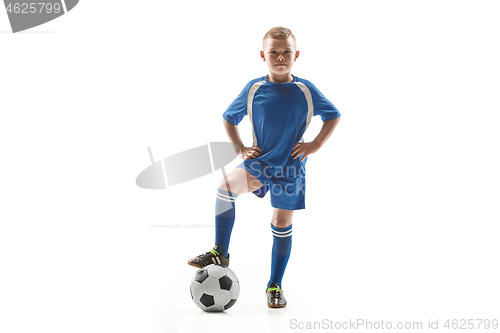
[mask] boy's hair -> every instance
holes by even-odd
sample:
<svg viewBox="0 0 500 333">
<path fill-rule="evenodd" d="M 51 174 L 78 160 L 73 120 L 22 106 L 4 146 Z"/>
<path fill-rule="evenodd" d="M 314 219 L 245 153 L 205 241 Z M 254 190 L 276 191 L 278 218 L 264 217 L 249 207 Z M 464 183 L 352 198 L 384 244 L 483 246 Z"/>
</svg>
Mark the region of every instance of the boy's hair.
<svg viewBox="0 0 500 333">
<path fill-rule="evenodd" d="M 290 29 L 283 27 L 275 27 L 271 29 L 264 35 L 263 42 L 264 43 L 267 38 L 280 39 L 285 39 L 289 37 L 292 37 L 296 43 L 296 41 L 295 37 L 293 34 Z"/>
</svg>

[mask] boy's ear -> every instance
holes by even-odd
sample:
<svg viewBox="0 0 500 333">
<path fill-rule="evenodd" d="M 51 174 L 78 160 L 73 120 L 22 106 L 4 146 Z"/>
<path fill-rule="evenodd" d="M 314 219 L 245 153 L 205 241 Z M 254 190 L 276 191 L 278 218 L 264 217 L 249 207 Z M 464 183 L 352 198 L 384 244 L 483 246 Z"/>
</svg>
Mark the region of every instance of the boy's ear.
<svg viewBox="0 0 500 333">
<path fill-rule="evenodd" d="M 263 61 L 267 61 L 265 59 L 265 55 L 264 51 L 261 50 L 260 53 L 261 58 Z"/>
</svg>

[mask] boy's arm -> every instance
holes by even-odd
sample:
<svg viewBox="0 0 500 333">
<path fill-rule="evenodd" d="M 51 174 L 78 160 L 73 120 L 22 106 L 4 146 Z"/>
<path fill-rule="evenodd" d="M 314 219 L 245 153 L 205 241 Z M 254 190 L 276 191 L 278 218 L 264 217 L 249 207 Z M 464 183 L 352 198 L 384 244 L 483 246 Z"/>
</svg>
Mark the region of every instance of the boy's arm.
<svg viewBox="0 0 500 333">
<path fill-rule="evenodd" d="M 240 149 L 244 147 L 239 132 L 238 126 L 230 123 L 223 118 L 223 121 L 226 132 L 229 138 L 229 141 L 237 145 Z"/>
<path fill-rule="evenodd" d="M 315 153 L 321 148 L 331 135 L 339 122 L 341 117 L 325 121 L 319 133 L 313 141 L 308 143 L 297 143 L 294 147 L 292 153 L 293 158 L 295 159 L 301 155 L 304 154 L 300 161 L 302 161 L 309 155 Z"/>
<path fill-rule="evenodd" d="M 324 122 L 319 134 L 317 136 L 313 141 L 319 143 L 320 147 L 324 145 L 324 144 L 331 135 L 339 122 L 341 117 L 339 117 L 335 119 L 328 120 Z"/>
<path fill-rule="evenodd" d="M 246 148 L 243 143 L 240 136 L 238 126 L 230 123 L 223 118 L 223 123 L 230 142 L 231 142 L 239 147 L 239 151 L 235 151 L 241 159 L 252 159 L 259 156 L 261 151 L 259 147 L 254 147 Z"/>
</svg>

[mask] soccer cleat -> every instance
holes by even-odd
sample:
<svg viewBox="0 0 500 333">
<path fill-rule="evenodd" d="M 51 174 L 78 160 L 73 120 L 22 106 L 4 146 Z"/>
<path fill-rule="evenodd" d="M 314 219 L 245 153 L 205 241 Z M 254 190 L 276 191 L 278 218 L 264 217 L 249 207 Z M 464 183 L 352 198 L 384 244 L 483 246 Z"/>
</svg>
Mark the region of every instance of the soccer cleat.
<svg viewBox="0 0 500 333">
<path fill-rule="evenodd" d="M 284 297 L 283 292 L 278 284 L 274 283 L 271 283 L 269 288 L 267 288 L 266 292 L 268 307 L 273 308 L 281 308 L 285 307 L 287 303 L 285 298 Z"/>
<path fill-rule="evenodd" d="M 204 267 L 211 264 L 217 264 L 225 266 L 229 266 L 229 253 L 227 258 L 218 252 L 218 247 L 216 244 L 213 249 L 210 251 L 193 258 L 188 261 L 188 264 L 195 267 L 200 268 Z"/>
</svg>

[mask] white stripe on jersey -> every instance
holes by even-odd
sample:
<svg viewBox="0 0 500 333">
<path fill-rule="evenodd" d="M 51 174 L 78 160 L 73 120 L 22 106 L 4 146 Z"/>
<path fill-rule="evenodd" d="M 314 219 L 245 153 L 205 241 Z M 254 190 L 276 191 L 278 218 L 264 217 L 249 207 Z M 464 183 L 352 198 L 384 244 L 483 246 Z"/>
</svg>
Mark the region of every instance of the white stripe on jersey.
<svg viewBox="0 0 500 333">
<path fill-rule="evenodd" d="M 311 92 L 307 86 L 301 82 L 295 82 L 295 83 L 303 92 L 305 96 L 308 106 L 308 112 L 306 122 L 306 126 L 304 132 L 305 133 L 310 123 L 314 113 L 314 109 Z M 303 137 L 302 137 L 300 141 L 303 141 Z"/>
<path fill-rule="evenodd" d="M 247 104 L 247 113 L 249 117 L 251 123 L 253 140 L 253 146 L 256 146 L 257 144 L 253 122 L 253 113 L 252 115 L 253 109 L 252 110 L 253 103 L 253 99 L 256 92 L 260 87 L 262 85 L 266 82 L 264 81 L 260 81 L 255 83 L 250 87 L 248 95 Z"/>
</svg>

